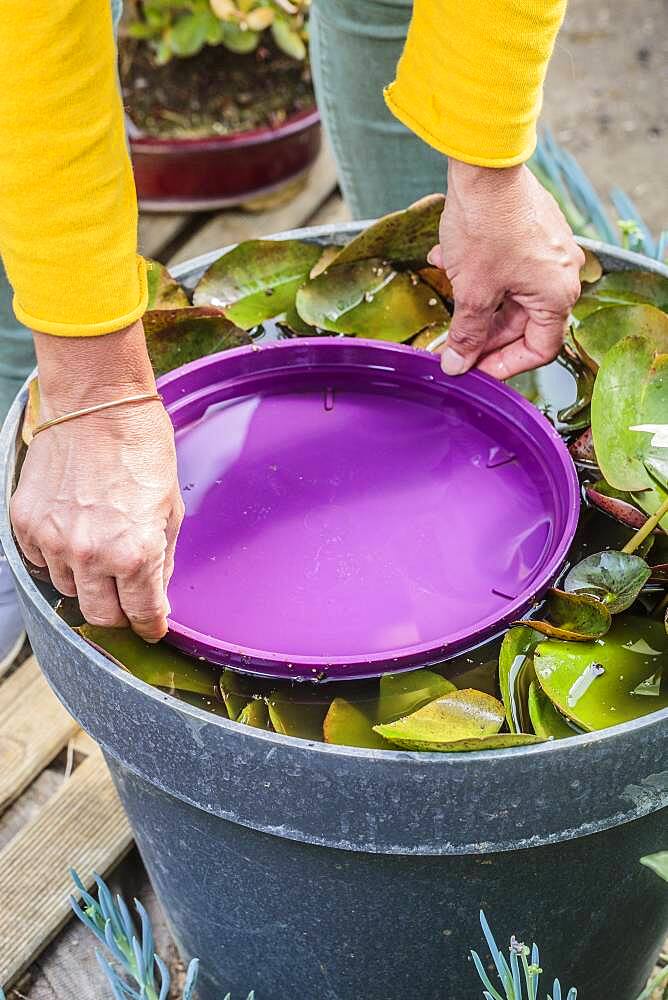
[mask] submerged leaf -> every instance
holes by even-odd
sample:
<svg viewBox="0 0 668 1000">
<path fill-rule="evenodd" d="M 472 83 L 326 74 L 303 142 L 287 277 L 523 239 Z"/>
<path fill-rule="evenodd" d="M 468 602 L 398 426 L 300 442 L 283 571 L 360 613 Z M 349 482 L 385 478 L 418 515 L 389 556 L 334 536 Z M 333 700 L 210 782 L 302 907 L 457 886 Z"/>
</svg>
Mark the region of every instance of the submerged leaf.
<svg viewBox="0 0 668 1000">
<path fill-rule="evenodd" d="M 668 883 L 668 850 L 651 855 L 646 855 L 640 859 L 640 863 L 651 869 Z"/>
<path fill-rule="evenodd" d="M 182 365 L 213 353 L 252 343 L 249 335 L 236 327 L 219 310 L 209 307 L 189 308 L 172 310 L 166 308 L 147 312 L 144 316 L 144 327 L 149 355 L 155 374 L 159 376 Z"/>
<path fill-rule="evenodd" d="M 650 576 L 651 570 L 645 560 L 636 555 L 614 550 L 609 550 L 590 555 L 573 567 L 566 576 L 563 588 L 570 593 L 585 593 L 593 596 L 607 606 L 612 615 L 630 608 Z"/>
<path fill-rule="evenodd" d="M 559 739 L 575 735 L 577 731 L 555 707 L 539 685 L 537 681 L 532 681 L 528 694 L 528 707 L 531 723 L 537 736 Z"/>
<path fill-rule="evenodd" d="M 661 352 L 668 351 L 668 315 L 653 306 L 643 304 L 632 306 L 614 306 L 592 313 L 576 328 L 573 334 L 579 350 L 588 360 L 594 371 L 600 366 L 608 350 L 630 335 L 646 337 Z"/>
<path fill-rule="evenodd" d="M 220 677 L 219 688 L 230 719 L 236 721 L 248 703 L 252 700 L 253 692 L 251 681 L 247 678 L 235 671 L 225 668 Z"/>
<path fill-rule="evenodd" d="M 165 266 L 155 260 L 147 260 L 147 285 L 148 295 L 147 310 L 172 309 L 186 308 L 190 305 L 185 291 L 171 275 Z"/>
<path fill-rule="evenodd" d="M 432 701 L 456 689 L 456 685 L 435 672 L 425 669 L 395 674 L 385 674 L 380 678 L 377 714 L 377 722 L 387 723 L 412 713 Z"/>
<path fill-rule="evenodd" d="M 323 723 L 323 733 L 325 742 L 334 744 L 373 749 L 392 749 L 392 745 L 376 733 L 373 728 L 373 721 L 361 707 L 352 703 L 341 697 L 337 697 L 332 702 Z"/>
<path fill-rule="evenodd" d="M 323 724 L 329 705 L 319 700 L 309 701 L 306 696 L 301 700 L 292 699 L 281 693 L 276 692 L 268 697 L 267 702 L 270 720 L 276 732 L 284 735 L 306 739 L 322 741 L 323 737 Z"/>
<path fill-rule="evenodd" d="M 356 237 L 342 249 L 336 258 L 336 264 L 351 263 L 372 258 L 390 260 L 397 266 L 425 266 L 428 253 L 438 241 L 439 220 L 446 201 L 442 194 L 432 194 L 421 199 L 404 210 L 395 212 L 382 217 Z"/>
<path fill-rule="evenodd" d="M 534 656 L 536 675 L 543 690 L 560 711 L 588 732 L 640 717 L 668 706 L 668 690 L 654 696 L 634 694 L 639 685 L 654 675 L 668 656 L 668 637 L 661 622 L 632 616 L 616 617 L 608 634 L 596 642 L 580 643 L 549 640 L 539 644 Z"/>
<path fill-rule="evenodd" d="M 460 740 L 478 740 L 498 733 L 505 720 L 503 705 L 496 699 L 489 695 L 473 689 L 465 689 L 451 692 L 431 702 L 410 715 L 391 723 L 374 726 L 374 731 L 403 749 L 438 749 Z"/>
<path fill-rule="evenodd" d="M 329 331 L 402 343 L 426 327 L 449 322 L 450 317 L 441 299 L 426 285 L 413 275 L 396 272 L 392 266 L 376 258 L 347 265 L 336 264 L 299 289 L 296 300 L 297 312 L 306 323 Z"/>
<path fill-rule="evenodd" d="M 597 599 L 585 594 L 574 594 L 551 588 L 547 595 L 544 608 L 545 620 L 530 620 L 531 627 L 544 635 L 566 640 L 585 641 L 603 636 L 608 632 L 611 624 L 611 615 L 609 609 Z"/>
<path fill-rule="evenodd" d="M 221 308 L 233 323 L 247 330 L 267 320 L 285 314 L 294 303 L 297 291 L 321 256 L 321 246 L 294 240 L 277 241 L 267 240 L 250 240 L 240 244 L 213 263 L 198 283 L 193 296 L 194 305 L 211 305 Z"/>
<path fill-rule="evenodd" d="M 668 311 L 668 279 L 656 273 L 638 270 L 626 270 L 607 273 L 595 284 L 585 289 L 573 311 L 577 318 L 581 319 L 596 310 L 617 304 L 636 303 L 649 303 L 664 311 Z"/>
<path fill-rule="evenodd" d="M 621 523 L 637 530 L 644 524 L 647 518 L 643 513 L 634 503 L 632 494 L 624 491 L 620 491 L 611 486 L 604 480 L 600 480 L 590 486 L 585 486 L 585 493 L 587 498 L 592 505 Z"/>
<path fill-rule="evenodd" d="M 163 642 L 155 644 L 147 643 L 130 629 L 110 628 L 86 624 L 76 629 L 91 645 L 107 655 L 130 673 L 149 684 L 170 690 L 190 692 L 214 698 L 218 697 L 218 674 L 215 668 L 201 663 L 181 653 Z"/>
<path fill-rule="evenodd" d="M 417 273 L 419 277 L 439 294 L 442 299 L 454 301 L 454 293 L 451 282 L 446 273 L 443 269 L 432 266 L 428 266 L 423 268 L 418 269 Z"/>
<path fill-rule="evenodd" d="M 240 713 L 236 721 L 241 724 L 247 725 L 255 728 L 266 729 L 270 729 L 267 704 L 262 698 L 255 698 L 246 704 Z"/>
<path fill-rule="evenodd" d="M 499 653 L 498 677 L 501 693 L 508 725 L 511 732 L 527 731 L 529 727 L 528 697 L 530 685 L 534 679 L 533 652 L 537 644 L 541 639 L 541 635 L 528 625 L 519 625 L 508 630 L 503 640 Z"/>
</svg>

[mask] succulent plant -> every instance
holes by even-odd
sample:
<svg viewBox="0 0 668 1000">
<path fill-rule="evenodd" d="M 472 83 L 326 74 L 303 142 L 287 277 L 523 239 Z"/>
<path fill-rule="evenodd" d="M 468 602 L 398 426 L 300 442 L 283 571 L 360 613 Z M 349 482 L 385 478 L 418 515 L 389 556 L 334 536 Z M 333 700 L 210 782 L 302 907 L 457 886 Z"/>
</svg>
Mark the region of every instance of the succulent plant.
<svg viewBox="0 0 668 1000">
<path fill-rule="evenodd" d="M 195 55 L 206 46 L 222 45 L 232 52 L 241 54 L 255 52 L 266 32 L 270 33 L 275 43 L 284 53 L 298 61 L 303 61 L 307 55 L 307 17 L 310 0 L 134 0 L 132 20 L 127 31 L 132 37 L 147 41 L 153 48 L 158 64 L 167 63 L 173 56 L 184 57 Z"/>
</svg>

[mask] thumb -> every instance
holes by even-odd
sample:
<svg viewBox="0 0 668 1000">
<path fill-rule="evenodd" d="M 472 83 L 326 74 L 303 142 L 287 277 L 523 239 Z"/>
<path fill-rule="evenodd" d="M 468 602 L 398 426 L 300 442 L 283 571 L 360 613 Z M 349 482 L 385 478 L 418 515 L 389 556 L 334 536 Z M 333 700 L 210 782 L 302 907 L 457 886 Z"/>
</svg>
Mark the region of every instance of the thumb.
<svg viewBox="0 0 668 1000">
<path fill-rule="evenodd" d="M 448 335 L 446 348 L 442 355 L 441 362 L 443 371 L 450 375 L 459 375 L 469 370 L 476 362 L 484 350 L 488 337 L 495 307 L 493 302 L 486 306 L 477 305 L 473 307 L 462 306 L 455 301 L 455 311 Z"/>
</svg>

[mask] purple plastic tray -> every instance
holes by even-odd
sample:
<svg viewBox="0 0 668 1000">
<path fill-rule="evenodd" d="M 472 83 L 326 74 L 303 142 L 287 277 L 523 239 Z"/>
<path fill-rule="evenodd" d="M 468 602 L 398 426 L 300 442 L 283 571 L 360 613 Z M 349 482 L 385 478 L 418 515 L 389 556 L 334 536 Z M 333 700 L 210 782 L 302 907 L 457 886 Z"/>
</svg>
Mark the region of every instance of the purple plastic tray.
<svg viewBox="0 0 668 1000">
<path fill-rule="evenodd" d="M 249 673 L 284 678 L 334 679 L 359 678 L 438 662 L 480 642 L 523 614 L 557 577 L 576 529 L 579 509 L 579 483 L 567 449 L 548 421 L 515 391 L 478 372 L 450 379 L 433 355 L 382 342 L 328 337 L 281 341 L 229 351 L 188 364 L 160 379 L 159 387 L 176 430 L 180 482 L 186 507 L 169 594 L 171 605 L 169 641 L 190 654 Z"/>
</svg>

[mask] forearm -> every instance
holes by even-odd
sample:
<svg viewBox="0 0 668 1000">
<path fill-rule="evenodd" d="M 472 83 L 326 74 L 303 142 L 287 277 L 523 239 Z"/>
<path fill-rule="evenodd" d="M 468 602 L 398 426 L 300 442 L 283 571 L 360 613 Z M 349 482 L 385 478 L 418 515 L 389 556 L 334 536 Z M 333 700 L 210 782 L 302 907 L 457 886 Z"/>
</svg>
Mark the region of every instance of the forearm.
<svg viewBox="0 0 668 1000">
<path fill-rule="evenodd" d="M 109 0 L 3 0 L 0 33 L 0 135 L 0 250 L 15 293 L 15 312 L 26 325 L 43 332 L 68 336 L 95 335 L 124 328 L 140 317 L 145 306 L 145 266 L 136 253 L 137 208 L 132 174 L 125 142 L 122 107 L 116 80 L 115 56 Z"/>
<path fill-rule="evenodd" d="M 488 167 L 505 167 L 524 162 L 534 150 L 545 73 L 565 11 L 565 0 L 415 0 L 413 19 L 395 82 L 386 89 L 386 101 L 395 115 L 422 138 L 451 158 Z"/>
</svg>

